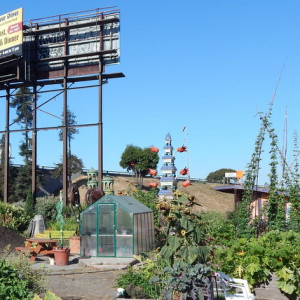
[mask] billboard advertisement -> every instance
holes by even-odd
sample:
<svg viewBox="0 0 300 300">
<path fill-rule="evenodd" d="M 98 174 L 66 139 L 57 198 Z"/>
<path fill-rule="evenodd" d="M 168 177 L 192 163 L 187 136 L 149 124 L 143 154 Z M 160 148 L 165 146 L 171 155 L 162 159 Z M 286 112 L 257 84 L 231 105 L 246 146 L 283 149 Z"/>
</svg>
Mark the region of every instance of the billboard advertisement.
<svg viewBox="0 0 300 300">
<path fill-rule="evenodd" d="M 119 38 L 120 32 L 119 11 L 115 11 L 103 12 L 90 15 L 77 16 L 73 14 L 70 18 L 67 17 L 44 21 L 39 19 L 37 24 L 33 23 L 25 24 L 24 43 L 24 47 L 25 59 L 30 61 L 29 65 L 34 65 L 34 71 L 37 79 L 55 78 L 62 77 L 64 73 L 64 67 L 67 63 L 69 76 L 73 76 L 93 74 L 99 72 L 99 63 L 106 65 L 118 64 L 120 59 L 120 45 Z"/>
<path fill-rule="evenodd" d="M 20 8 L 0 16 L 0 58 L 2 58 L 13 55 L 22 56 L 23 30 L 23 8 Z"/>
</svg>

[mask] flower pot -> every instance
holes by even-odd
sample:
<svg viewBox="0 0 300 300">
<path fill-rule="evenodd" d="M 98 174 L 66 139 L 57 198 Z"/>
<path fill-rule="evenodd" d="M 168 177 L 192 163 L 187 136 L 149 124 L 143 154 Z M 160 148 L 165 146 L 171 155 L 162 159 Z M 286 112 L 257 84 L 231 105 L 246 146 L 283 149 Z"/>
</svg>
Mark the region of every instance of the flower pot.
<svg viewBox="0 0 300 300">
<path fill-rule="evenodd" d="M 71 236 L 69 239 L 69 244 L 70 252 L 73 254 L 80 254 L 80 247 L 81 237 L 79 236 Z"/>
<path fill-rule="evenodd" d="M 69 260 L 70 250 L 69 248 L 57 248 L 53 250 L 54 254 L 55 262 L 56 265 L 61 266 L 68 265 Z"/>
</svg>

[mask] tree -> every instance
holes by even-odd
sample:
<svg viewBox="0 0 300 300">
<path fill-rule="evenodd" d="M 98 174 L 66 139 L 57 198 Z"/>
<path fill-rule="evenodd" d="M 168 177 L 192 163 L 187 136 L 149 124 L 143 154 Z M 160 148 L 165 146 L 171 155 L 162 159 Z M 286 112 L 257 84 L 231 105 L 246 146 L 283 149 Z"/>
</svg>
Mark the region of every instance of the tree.
<svg viewBox="0 0 300 300">
<path fill-rule="evenodd" d="M 133 171 L 136 177 L 137 183 L 140 188 L 143 182 L 143 178 L 148 172 L 148 168 L 156 169 L 158 164 L 159 158 L 158 154 L 150 151 L 150 148 L 145 148 L 143 149 L 137 146 L 131 145 L 127 145 L 127 146 L 121 156 L 120 166 L 128 171 Z"/>
<path fill-rule="evenodd" d="M 68 168 L 67 166 L 68 172 L 68 179 L 70 183 L 72 174 L 75 174 L 83 169 L 84 165 L 81 159 L 76 156 L 71 154 L 72 155 L 68 155 Z M 62 175 L 63 171 L 63 163 L 59 163 L 54 165 L 56 165 L 56 166 L 52 173 L 53 177 L 57 177 Z"/>
<path fill-rule="evenodd" d="M 31 159 L 32 155 L 32 140 L 29 136 L 28 130 L 32 128 L 33 114 L 32 116 L 33 108 L 32 104 L 33 102 L 33 95 L 28 87 L 24 87 L 19 89 L 16 93 L 16 96 L 12 100 L 10 104 L 11 107 L 16 108 L 16 113 L 17 117 L 14 120 L 15 123 L 21 124 L 21 128 L 25 130 L 24 134 L 24 140 L 20 146 L 20 150 L 19 154 L 24 157 L 25 165 L 28 165 Z"/>
<path fill-rule="evenodd" d="M 223 168 L 218 170 L 217 170 L 208 174 L 207 179 L 206 177 L 207 182 L 218 183 L 222 183 L 224 181 L 225 173 L 230 172 L 236 172 L 236 170 L 231 169 L 227 168 Z"/>
<path fill-rule="evenodd" d="M 75 138 L 74 135 L 79 133 L 79 130 L 73 127 L 68 127 L 67 130 L 67 136 L 68 144 L 69 154 L 71 154 L 71 140 Z M 69 107 L 67 110 L 67 125 L 69 126 L 73 126 L 77 124 L 75 114 L 69 110 Z M 63 141 L 63 130 L 60 130 L 59 133 L 59 140 L 62 141 Z M 64 125 L 63 123 L 63 119 L 62 121 L 62 125 Z"/>
</svg>

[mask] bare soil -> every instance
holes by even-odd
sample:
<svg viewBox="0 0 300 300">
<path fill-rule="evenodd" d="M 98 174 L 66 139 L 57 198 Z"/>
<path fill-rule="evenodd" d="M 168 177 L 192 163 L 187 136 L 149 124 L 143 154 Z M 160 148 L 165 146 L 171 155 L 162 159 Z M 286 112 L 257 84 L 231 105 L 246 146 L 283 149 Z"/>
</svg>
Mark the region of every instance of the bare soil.
<svg viewBox="0 0 300 300">
<path fill-rule="evenodd" d="M 211 211 L 215 211 L 225 213 L 234 211 L 234 196 L 231 194 L 224 193 L 216 191 L 212 188 L 220 184 L 214 184 L 198 182 L 192 182 L 192 185 L 185 188 L 182 186 L 182 182 L 178 181 L 178 189 L 183 192 L 190 195 L 194 196 L 196 201 L 199 205 L 198 210 L 205 212 Z M 137 186 L 135 181 L 135 177 L 131 176 L 114 176 L 114 191 L 116 195 L 121 194 L 126 194 L 130 190 L 136 190 Z M 81 185 L 79 188 L 81 201 L 84 201 L 87 189 L 86 182 L 82 177 L 81 179 Z M 154 182 L 159 183 L 159 179 L 153 178 L 144 178 L 143 183 L 143 190 L 150 190 L 149 183 Z"/>
</svg>

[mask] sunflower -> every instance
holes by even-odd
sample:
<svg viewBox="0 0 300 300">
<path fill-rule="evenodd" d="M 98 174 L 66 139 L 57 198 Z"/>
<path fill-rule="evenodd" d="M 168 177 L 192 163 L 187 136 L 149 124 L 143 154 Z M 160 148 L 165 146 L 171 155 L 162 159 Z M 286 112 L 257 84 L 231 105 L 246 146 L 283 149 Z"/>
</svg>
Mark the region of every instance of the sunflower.
<svg viewBox="0 0 300 300">
<path fill-rule="evenodd" d="M 183 228 L 181 231 L 181 235 L 184 236 L 185 236 L 186 232 Z"/>
</svg>

